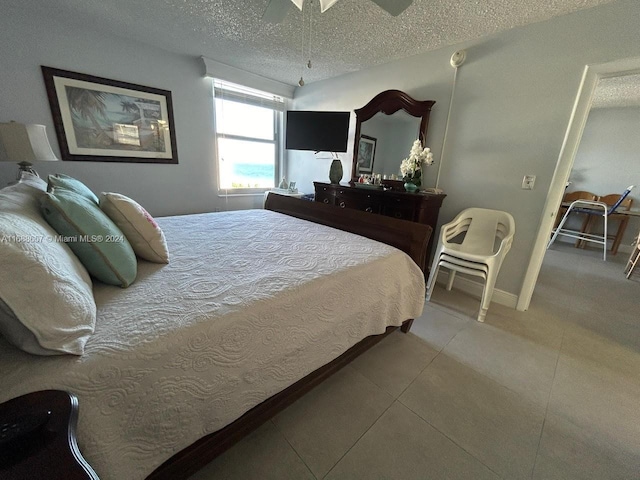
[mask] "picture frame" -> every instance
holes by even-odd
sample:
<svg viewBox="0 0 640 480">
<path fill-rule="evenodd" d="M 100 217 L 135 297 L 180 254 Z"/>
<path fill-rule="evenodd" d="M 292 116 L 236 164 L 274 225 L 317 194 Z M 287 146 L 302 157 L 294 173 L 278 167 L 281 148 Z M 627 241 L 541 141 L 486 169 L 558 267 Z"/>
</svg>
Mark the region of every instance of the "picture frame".
<svg viewBox="0 0 640 480">
<path fill-rule="evenodd" d="M 56 133 L 58 139 L 62 160 L 81 161 L 178 164 L 178 160 L 171 92 L 159 89 L 45 66 L 41 66 Z"/>
<path fill-rule="evenodd" d="M 366 135 L 362 134 L 359 141 L 357 162 L 358 168 L 358 173 L 373 173 L 373 166 L 375 158 L 375 154 L 377 139 Z"/>
</svg>

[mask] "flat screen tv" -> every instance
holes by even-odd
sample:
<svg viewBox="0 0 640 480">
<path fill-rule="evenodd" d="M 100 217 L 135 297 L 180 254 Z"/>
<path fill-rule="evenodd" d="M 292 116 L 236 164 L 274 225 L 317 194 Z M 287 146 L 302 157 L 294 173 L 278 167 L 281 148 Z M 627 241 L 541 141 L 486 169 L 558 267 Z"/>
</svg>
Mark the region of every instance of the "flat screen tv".
<svg viewBox="0 0 640 480">
<path fill-rule="evenodd" d="M 300 111 L 292 110 L 287 112 L 286 138 L 285 145 L 287 149 L 296 150 L 305 150 L 335 152 L 346 152 L 349 126 L 350 112 L 314 111 Z"/>
</svg>

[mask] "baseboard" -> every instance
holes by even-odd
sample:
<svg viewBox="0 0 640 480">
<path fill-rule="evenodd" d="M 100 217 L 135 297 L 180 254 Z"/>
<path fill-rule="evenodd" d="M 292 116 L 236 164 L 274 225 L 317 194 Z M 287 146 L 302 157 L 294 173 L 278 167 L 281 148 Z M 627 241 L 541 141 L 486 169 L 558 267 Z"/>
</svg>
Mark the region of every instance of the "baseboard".
<svg viewBox="0 0 640 480">
<path fill-rule="evenodd" d="M 482 295 L 484 284 L 462 276 L 461 274 L 457 274 L 454 283 L 453 288 L 462 291 L 480 299 Z M 515 309 L 518 301 L 518 296 L 514 294 L 498 289 L 494 288 L 492 299 L 493 302 Z M 446 285 L 450 272 L 441 270 L 438 273 L 437 283 Z"/>
</svg>

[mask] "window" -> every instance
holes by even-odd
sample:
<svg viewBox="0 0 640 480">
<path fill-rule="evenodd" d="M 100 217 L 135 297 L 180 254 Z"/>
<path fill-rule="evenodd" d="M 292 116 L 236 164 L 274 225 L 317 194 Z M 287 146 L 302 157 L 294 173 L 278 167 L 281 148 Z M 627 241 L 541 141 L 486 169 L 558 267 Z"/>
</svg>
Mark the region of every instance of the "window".
<svg viewBox="0 0 640 480">
<path fill-rule="evenodd" d="M 256 189 L 263 190 L 273 188 L 280 173 L 281 157 L 281 136 L 283 120 L 284 102 L 282 97 L 214 79 L 215 123 L 217 150 L 218 184 L 220 190 L 232 190 L 236 193 L 250 193 Z"/>
</svg>

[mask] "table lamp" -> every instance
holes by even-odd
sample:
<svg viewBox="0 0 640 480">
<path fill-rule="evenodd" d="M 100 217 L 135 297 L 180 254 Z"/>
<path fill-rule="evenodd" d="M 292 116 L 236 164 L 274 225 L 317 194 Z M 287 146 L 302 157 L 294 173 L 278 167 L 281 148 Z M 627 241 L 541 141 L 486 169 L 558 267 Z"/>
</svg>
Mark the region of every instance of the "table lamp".
<svg viewBox="0 0 640 480">
<path fill-rule="evenodd" d="M 17 162 L 19 167 L 17 178 L 19 179 L 23 172 L 28 172 L 37 175 L 37 173 L 32 166 L 32 162 L 37 161 L 57 161 L 58 159 L 53 152 L 48 140 L 46 133 L 46 127 L 43 125 L 31 124 L 23 124 L 15 122 L 9 122 L 7 123 L 0 123 L 0 161 L 13 162 Z"/>
</svg>

